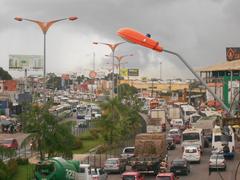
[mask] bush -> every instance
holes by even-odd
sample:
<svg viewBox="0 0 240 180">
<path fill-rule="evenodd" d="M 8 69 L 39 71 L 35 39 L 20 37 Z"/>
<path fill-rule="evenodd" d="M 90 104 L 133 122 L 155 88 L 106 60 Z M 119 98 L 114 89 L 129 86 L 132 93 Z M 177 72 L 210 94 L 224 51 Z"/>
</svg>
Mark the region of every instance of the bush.
<svg viewBox="0 0 240 180">
<path fill-rule="evenodd" d="M 6 163 L 5 165 L 1 159 L 0 162 L 0 179 L 7 179 L 8 174 L 7 173 L 7 168 Z"/>
<path fill-rule="evenodd" d="M 22 158 L 18 157 L 16 160 L 18 165 L 25 165 L 29 164 L 28 158 Z"/>
<path fill-rule="evenodd" d="M 75 140 L 73 149 L 79 149 L 83 147 L 82 140 L 80 137 L 76 137 Z"/>
<path fill-rule="evenodd" d="M 7 164 L 8 171 L 8 175 L 11 177 L 12 177 L 17 173 L 18 165 L 16 160 L 14 159 L 10 159 Z"/>
<path fill-rule="evenodd" d="M 97 139 L 99 137 L 98 133 L 99 135 L 99 130 L 96 128 L 92 128 L 91 130 L 90 128 L 90 133 L 93 138 L 93 139 Z"/>
</svg>

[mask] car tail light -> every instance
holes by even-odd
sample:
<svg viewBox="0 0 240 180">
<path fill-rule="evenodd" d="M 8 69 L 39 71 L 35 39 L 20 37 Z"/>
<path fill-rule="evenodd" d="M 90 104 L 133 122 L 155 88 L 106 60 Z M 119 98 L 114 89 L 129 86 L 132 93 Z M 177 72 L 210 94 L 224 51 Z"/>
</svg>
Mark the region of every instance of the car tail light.
<svg viewBox="0 0 240 180">
<path fill-rule="evenodd" d="M 92 180 L 99 180 L 99 177 L 92 177 Z"/>
</svg>

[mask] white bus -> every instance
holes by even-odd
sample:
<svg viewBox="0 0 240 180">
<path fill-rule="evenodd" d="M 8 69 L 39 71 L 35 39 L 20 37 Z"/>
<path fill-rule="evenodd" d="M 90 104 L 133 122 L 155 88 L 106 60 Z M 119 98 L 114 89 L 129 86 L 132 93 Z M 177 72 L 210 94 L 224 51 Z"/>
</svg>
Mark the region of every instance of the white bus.
<svg viewBox="0 0 240 180">
<path fill-rule="evenodd" d="M 221 130 L 219 126 L 215 126 L 212 131 L 212 151 L 217 152 L 218 152 L 222 151 L 223 147 L 222 145 L 222 141 L 221 138 L 222 140 L 222 135 L 223 135 Z"/>
<path fill-rule="evenodd" d="M 234 157 L 235 145 L 235 137 L 234 132 L 231 126 L 226 127 L 225 129 L 221 129 L 219 126 L 215 126 L 214 130 L 213 128 L 212 141 L 212 152 L 219 152 L 224 151 L 224 147 L 225 145 L 228 146 L 229 150 L 228 152 L 224 152 L 224 157 L 229 158 L 231 158 L 230 159 Z"/>
<path fill-rule="evenodd" d="M 192 106 L 190 105 L 181 105 L 180 108 L 182 119 L 185 121 L 189 121 L 190 120 L 190 116 L 193 114 L 197 113 L 196 109 Z"/>
<path fill-rule="evenodd" d="M 199 146 L 199 147 L 201 151 L 202 154 L 204 146 L 204 141 L 203 130 L 200 128 L 189 128 L 191 129 L 187 129 L 183 131 L 182 136 L 182 148 L 183 150 L 185 146 L 195 145 Z"/>
</svg>

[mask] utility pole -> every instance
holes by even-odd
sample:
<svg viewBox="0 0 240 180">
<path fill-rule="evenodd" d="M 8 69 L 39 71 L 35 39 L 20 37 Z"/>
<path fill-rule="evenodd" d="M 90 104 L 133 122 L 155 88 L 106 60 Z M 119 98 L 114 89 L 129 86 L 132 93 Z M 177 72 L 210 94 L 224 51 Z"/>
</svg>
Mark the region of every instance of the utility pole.
<svg viewBox="0 0 240 180">
<path fill-rule="evenodd" d="M 162 62 L 160 62 L 160 80 L 162 80 Z"/>
</svg>

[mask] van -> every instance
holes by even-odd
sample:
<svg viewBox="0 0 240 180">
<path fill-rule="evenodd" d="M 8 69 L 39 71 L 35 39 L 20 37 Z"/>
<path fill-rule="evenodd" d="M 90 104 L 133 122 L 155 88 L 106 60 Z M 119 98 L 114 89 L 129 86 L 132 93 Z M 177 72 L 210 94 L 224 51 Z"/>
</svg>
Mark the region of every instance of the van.
<svg viewBox="0 0 240 180">
<path fill-rule="evenodd" d="M 121 157 L 125 159 L 126 159 L 130 158 L 134 156 L 134 153 L 135 147 L 125 147 L 122 152 Z"/>
</svg>

